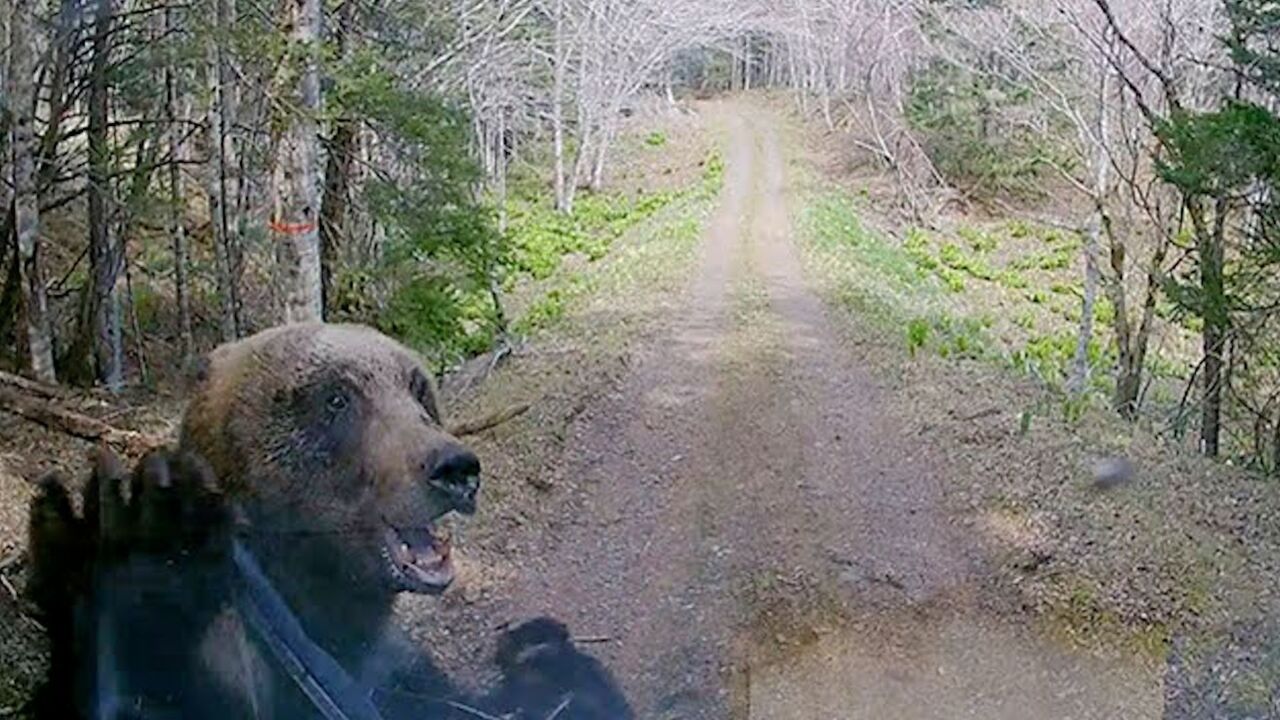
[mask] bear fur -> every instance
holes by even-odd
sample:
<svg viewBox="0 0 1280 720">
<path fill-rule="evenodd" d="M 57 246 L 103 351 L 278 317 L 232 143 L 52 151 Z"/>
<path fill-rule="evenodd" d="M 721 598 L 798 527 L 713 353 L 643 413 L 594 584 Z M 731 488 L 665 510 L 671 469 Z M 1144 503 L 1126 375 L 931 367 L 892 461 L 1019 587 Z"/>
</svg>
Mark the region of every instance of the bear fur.
<svg viewBox="0 0 1280 720">
<path fill-rule="evenodd" d="M 33 705 L 37 717 L 330 718 L 320 707 L 335 696 L 344 718 L 476 718 L 475 712 L 514 717 L 627 718 L 632 713 L 605 668 L 575 648 L 564 626 L 547 617 L 519 625 L 500 640 L 497 659 L 504 680 L 482 698 L 462 694 L 394 625 L 391 605 L 399 592 L 441 593 L 452 578 L 449 544 L 433 532 L 432 521 L 449 512 L 474 513 L 481 466 L 473 454 L 444 429 L 432 380 L 415 354 L 380 333 L 360 326 L 303 324 L 276 328 L 214 350 L 199 370 L 175 451 L 153 452 L 129 475 L 111 455 L 100 453 L 78 516 L 62 481 L 47 478 L 31 508 L 32 577 L 27 588 L 51 634 L 51 670 Z M 304 664 L 326 670 L 300 673 L 288 660 L 300 651 Z M 289 646 L 289 627 L 301 630 Z"/>
</svg>

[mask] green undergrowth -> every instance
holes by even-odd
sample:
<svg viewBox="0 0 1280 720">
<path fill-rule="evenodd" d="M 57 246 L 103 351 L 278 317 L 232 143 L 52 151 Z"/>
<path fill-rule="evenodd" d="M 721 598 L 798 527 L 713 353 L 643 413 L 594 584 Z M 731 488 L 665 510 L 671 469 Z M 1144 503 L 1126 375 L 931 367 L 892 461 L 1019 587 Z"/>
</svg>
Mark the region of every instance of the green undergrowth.
<svg viewBox="0 0 1280 720">
<path fill-rule="evenodd" d="M 1073 399 L 1062 389 L 1076 350 L 1081 297 L 1074 257 L 1063 270 L 1057 257 L 1079 250 L 1077 238 L 1037 226 L 994 225 L 966 233 L 911 229 L 901 240 L 867 226 L 854 195 L 826 188 L 801 198 L 799 219 L 808 267 L 835 307 L 846 311 L 857 325 L 892 342 L 901 342 L 910 356 L 973 360 L 1037 380 L 1045 392 L 1008 394 L 1012 414 L 1004 428 L 1015 435 L 977 451 L 994 459 L 976 463 L 983 473 L 1001 466 L 1004 458 L 1040 473 L 1030 480 L 1019 471 L 992 471 L 973 491 L 995 504 L 1016 504 L 1029 514 L 1052 519 L 1045 535 L 1061 549 L 1063 572 L 1031 575 L 1014 564 L 1001 564 L 1000 574 L 1025 592 L 1051 636 L 1081 647 L 1109 647 L 1158 663 L 1169 653 L 1174 638 L 1199 638 L 1216 618 L 1248 617 L 1259 588 L 1275 582 L 1260 579 L 1260 565 L 1236 542 L 1242 536 L 1205 528 L 1224 521 L 1217 510 L 1225 486 L 1247 498 L 1251 484 L 1188 471 L 1164 452 L 1136 450 L 1129 435 L 1134 430 L 1105 411 L 1114 356 L 1108 346 L 1115 309 L 1101 297 L 1095 309 L 1095 336 L 1087 351 L 1093 390 Z M 1148 475 L 1122 492 L 1103 498 L 1075 473 L 1088 472 L 1093 455 L 1035 449 L 1041 438 L 1069 438 L 1093 448 L 1130 453 Z M 1274 676 L 1256 673 L 1241 677 L 1232 693 L 1258 697 Z M 1177 365 L 1156 357 L 1152 364 L 1155 375 L 1175 375 Z M 1173 476 L 1180 493 L 1168 493 L 1164 478 Z M 926 398 L 939 397 L 926 388 L 918 391 Z M 1269 553 L 1273 540 L 1257 541 Z M 1010 272 L 1028 283 L 1011 282 Z M 1061 538 L 1083 538 L 1077 545 Z"/>
<path fill-rule="evenodd" d="M 683 185 L 670 181 L 671 161 L 660 151 L 670 141 L 664 129 L 619 139 L 628 149 L 618 161 L 638 165 L 662 176 L 662 183 L 618 182 L 619 189 L 578 193 L 571 214 L 555 210 L 545 166 L 549 159 L 533 151 L 527 164 L 513 169 L 505 204 L 505 231 L 497 231 L 495 198 L 474 213 L 487 241 L 449 247 L 450 256 L 431 256 L 410 248 L 404 250 L 394 271 L 382 266 L 347 269 L 335 274 L 336 319 L 373 323 L 421 351 L 431 364 L 442 371 L 493 348 L 504 332 L 527 335 L 559 322 L 577 298 L 595 290 L 596 273 L 589 271 L 615 252 L 615 246 L 632 233 L 656 231 L 676 221 L 671 211 L 714 196 L 719 189 L 724 167 L 718 152 L 700 148 L 692 152 L 706 152 L 700 175 L 689 178 Z M 461 226 L 438 227 L 424 220 L 436 235 L 445 235 Z M 494 302 L 493 284 L 500 290 L 501 307 Z"/>
<path fill-rule="evenodd" d="M 877 326 L 887 328 L 904 320 L 907 308 L 932 304 L 940 288 L 929 282 L 930 272 L 938 269 L 914 254 L 910 247 L 888 243 L 875 231 L 864 226 L 854 200 L 838 192 L 827 192 L 810 197 L 799 217 L 801 232 L 809 244 L 810 256 L 823 271 L 837 302 L 862 313 Z"/>
<path fill-rule="evenodd" d="M 507 280 L 510 287 L 530 281 L 536 285 L 532 297 L 516 316 L 513 329 L 524 336 L 548 329 L 560 323 L 572 307 L 584 297 L 618 289 L 619 282 L 659 274 L 655 266 L 662 252 L 677 257 L 689 254 L 701 233 L 704 211 L 718 193 L 723 180 L 723 163 L 717 150 L 709 154 L 699 181 L 683 189 L 633 196 L 614 194 L 588 195 L 577 202 L 573 216 L 562 215 L 545 206 L 526 202 L 518 216 L 513 212 L 511 231 L 516 254 L 515 273 Z M 617 255 L 616 261 L 597 273 L 592 267 L 604 258 Z M 576 256 L 578 263 L 565 262 Z"/>
<path fill-rule="evenodd" d="M 510 204 L 510 224 L 508 233 L 512 254 L 510 283 L 524 277 L 543 279 L 552 275 L 568 255 L 580 255 L 593 262 L 604 256 L 615 241 L 630 229 L 681 197 L 683 193 L 674 191 L 660 191 L 631 196 L 611 193 L 585 194 L 576 199 L 573 214 L 558 213 L 542 195 L 517 197 Z"/>
<path fill-rule="evenodd" d="M 1208 681 L 1240 707 L 1239 717 L 1270 717 L 1280 672 L 1280 643 L 1256 647 L 1273 625 L 1277 537 L 1264 520 L 1275 515 L 1275 495 L 1245 474 L 1229 471 L 1159 442 L 1162 430 L 1146 423 L 1152 408 L 1178 407 L 1185 392 L 1190 326 L 1167 302 L 1157 308 L 1162 325 L 1149 357 L 1144 422 L 1125 424 L 1107 408 L 1115 357 L 1112 347 L 1116 309 L 1100 291 L 1094 310 L 1094 339 L 1087 348 L 1093 391 L 1071 400 L 1062 387 L 1076 351 L 1083 304 L 1081 237 L 1024 220 L 932 228 L 909 228 L 898 236 L 869 227 L 867 205 L 855 192 L 810 180 L 797 202 L 797 221 L 808 267 L 834 307 L 845 310 L 861 335 L 879 335 L 920 360 L 887 369 L 910 386 L 902 391 L 913 418 L 932 431 L 945 408 L 995 408 L 990 437 L 965 426 L 936 431 L 937 440 L 959 459 L 948 478 L 956 486 L 959 512 L 1016 506 L 1028 520 L 1029 535 L 1012 539 L 994 531 L 987 538 L 1009 555 L 996 565 L 996 575 L 1035 613 L 1050 637 L 1072 645 L 1118 651 L 1161 667 L 1172 652 L 1194 671 L 1214 674 Z M 1100 493 L 1090 477 L 1098 456 L 1127 456 L 1139 470 L 1123 488 Z M 988 367 L 951 368 L 957 375 L 939 380 L 940 365 L 925 356 L 976 358 Z M 1053 550 L 1049 565 L 1028 571 L 1026 537 Z M 1037 378 L 1043 393 L 1006 381 L 1009 376 Z M 967 394 L 975 379 L 990 385 L 990 398 Z"/>
<path fill-rule="evenodd" d="M 799 221 L 812 269 L 821 274 L 831 300 L 886 335 L 900 335 L 910 356 L 929 353 L 944 357 L 983 360 L 1003 364 L 1040 381 L 1048 388 L 1060 391 L 1075 354 L 1083 295 L 1077 274 L 1080 238 L 1056 229 L 1020 222 L 938 231 L 912 227 L 899 239 L 865 225 L 859 207 L 859 196 L 826 186 L 805 197 Z M 1105 297 L 1099 297 L 1094 307 L 1095 335 L 1087 354 L 1098 395 L 1105 393 L 1113 356 L 1104 339 L 1116 313 Z"/>
</svg>

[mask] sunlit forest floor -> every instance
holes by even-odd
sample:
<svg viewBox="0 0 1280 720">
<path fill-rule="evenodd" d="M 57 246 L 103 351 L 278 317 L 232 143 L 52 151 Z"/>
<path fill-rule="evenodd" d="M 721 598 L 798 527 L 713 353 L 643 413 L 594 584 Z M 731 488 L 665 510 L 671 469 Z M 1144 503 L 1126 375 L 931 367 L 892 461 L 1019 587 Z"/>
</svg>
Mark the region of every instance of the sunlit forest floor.
<svg viewBox="0 0 1280 720">
<path fill-rule="evenodd" d="M 405 597 L 399 609 L 404 623 L 464 685 L 488 683 L 495 630 L 539 613 L 556 616 L 615 673 L 642 717 L 705 718 L 915 717 L 1280 718 L 1280 525 L 1274 488 L 1112 418 L 1101 401 L 1067 406 L 1050 379 L 1062 371 L 1078 317 L 1073 239 L 1035 223 L 953 213 L 936 229 L 909 228 L 893 210 L 893 186 L 881 171 L 852 162 L 837 140 L 798 125 L 780 102 L 753 97 L 692 105 L 685 112 L 638 115 L 630 125 L 612 193 L 664 199 L 602 246 L 574 250 L 511 290 L 509 302 L 524 339 L 501 365 L 482 355 L 445 379 L 446 405 L 457 418 L 528 401 L 531 411 L 473 440 L 487 470 L 480 515 L 455 527 L 461 577 L 442 598 Z M 0 718 L 15 706 L 40 669 L 39 633 L 6 588 L 20 588 L 28 480 L 53 467 L 80 475 L 87 446 L 3 415 L 0 425 L 0 699 Z M 123 426 L 159 432 L 171 427 L 182 407 L 176 393 L 113 398 L 77 397 L 78 408 Z M 1135 464 L 1134 479 L 1108 491 L 1094 486 L 1094 465 L 1115 455 Z M 1173 330 L 1161 340 L 1172 358 L 1185 338 Z M 516 207 L 514 222 L 538 210 Z"/>
</svg>

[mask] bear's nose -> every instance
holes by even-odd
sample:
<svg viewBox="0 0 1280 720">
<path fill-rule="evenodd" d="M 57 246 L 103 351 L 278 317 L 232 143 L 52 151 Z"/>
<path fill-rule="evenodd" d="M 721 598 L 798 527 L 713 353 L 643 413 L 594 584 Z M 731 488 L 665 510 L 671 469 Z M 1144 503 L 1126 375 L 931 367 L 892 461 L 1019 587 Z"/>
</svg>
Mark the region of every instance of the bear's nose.
<svg viewBox="0 0 1280 720">
<path fill-rule="evenodd" d="M 479 459 L 468 449 L 459 445 L 450 444 L 442 450 L 432 453 L 425 467 L 428 485 L 448 502 L 451 508 L 463 514 L 474 514 L 481 470 Z"/>
</svg>

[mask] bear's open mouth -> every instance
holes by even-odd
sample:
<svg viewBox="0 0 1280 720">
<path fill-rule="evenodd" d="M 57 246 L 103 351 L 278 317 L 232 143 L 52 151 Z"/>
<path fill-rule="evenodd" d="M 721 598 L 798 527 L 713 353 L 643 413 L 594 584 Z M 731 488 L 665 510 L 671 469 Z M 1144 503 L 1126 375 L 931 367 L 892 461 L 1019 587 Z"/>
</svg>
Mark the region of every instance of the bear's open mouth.
<svg viewBox="0 0 1280 720">
<path fill-rule="evenodd" d="M 402 590 L 420 593 L 440 593 L 454 580 L 454 570 L 451 558 L 451 548 L 449 538 L 440 536 L 431 524 L 414 527 L 399 527 L 384 521 L 383 554 L 390 574 Z"/>
</svg>

